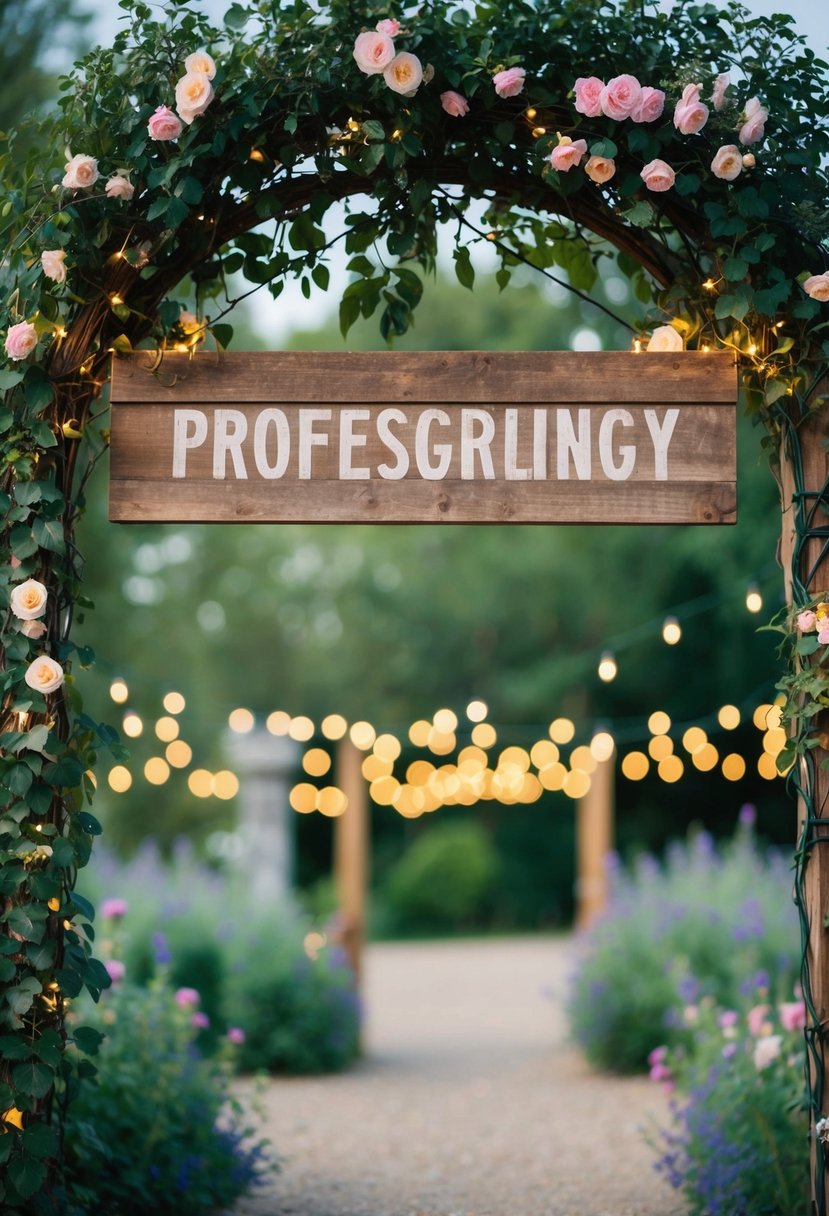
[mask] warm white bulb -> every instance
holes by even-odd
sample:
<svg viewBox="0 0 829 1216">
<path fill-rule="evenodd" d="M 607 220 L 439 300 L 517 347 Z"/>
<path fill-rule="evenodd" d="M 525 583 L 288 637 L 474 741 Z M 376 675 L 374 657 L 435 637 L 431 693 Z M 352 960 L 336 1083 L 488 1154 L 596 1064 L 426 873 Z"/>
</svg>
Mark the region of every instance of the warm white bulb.
<svg viewBox="0 0 829 1216">
<path fill-rule="evenodd" d="M 611 652 L 607 651 L 602 654 L 597 670 L 599 678 L 604 682 L 608 683 L 614 680 L 617 674 L 618 668 L 614 656 Z"/>
<path fill-rule="evenodd" d="M 751 585 L 748 589 L 746 596 L 746 607 L 749 612 L 756 614 L 763 610 L 763 599 L 756 585 Z"/>
<path fill-rule="evenodd" d="M 675 645 L 680 641 L 682 634 L 681 627 L 677 618 L 670 616 L 665 619 L 662 629 L 662 636 L 665 643 L 669 645 Z"/>
</svg>

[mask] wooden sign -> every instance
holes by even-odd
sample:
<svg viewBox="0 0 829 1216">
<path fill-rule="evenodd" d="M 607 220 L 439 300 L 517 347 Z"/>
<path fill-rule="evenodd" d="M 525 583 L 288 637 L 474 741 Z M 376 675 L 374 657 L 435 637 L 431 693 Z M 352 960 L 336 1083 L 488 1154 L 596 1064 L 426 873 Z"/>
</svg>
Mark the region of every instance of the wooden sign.
<svg viewBox="0 0 829 1216">
<path fill-rule="evenodd" d="M 114 521 L 614 523 L 732 523 L 736 517 L 735 473 L 736 369 L 730 352 L 705 353 L 449 352 L 425 353 L 302 353 L 298 352 L 167 354 L 154 373 L 155 357 L 140 353 L 113 361 L 110 517 Z"/>
</svg>

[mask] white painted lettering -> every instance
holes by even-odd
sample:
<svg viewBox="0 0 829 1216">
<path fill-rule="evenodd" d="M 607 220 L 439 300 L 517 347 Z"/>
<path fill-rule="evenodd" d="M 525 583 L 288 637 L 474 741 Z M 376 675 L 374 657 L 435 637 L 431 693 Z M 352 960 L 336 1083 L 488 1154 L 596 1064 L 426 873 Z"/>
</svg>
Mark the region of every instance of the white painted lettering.
<svg viewBox="0 0 829 1216">
<path fill-rule="evenodd" d="M 353 448 L 358 447 L 366 447 L 368 437 L 364 434 L 355 434 L 353 430 L 354 423 L 367 421 L 372 413 L 366 409 L 342 409 L 340 413 L 339 460 L 339 479 L 344 480 L 368 480 L 370 476 L 370 469 L 366 466 L 352 466 Z"/>
<path fill-rule="evenodd" d="M 533 412 L 534 416 L 533 435 L 533 480 L 547 480 L 548 474 L 547 441 L 547 409 L 535 409 Z"/>
<path fill-rule="evenodd" d="M 331 409 L 299 409 L 298 414 L 298 477 L 302 480 L 310 480 L 312 465 L 312 450 L 314 446 L 328 446 L 329 438 L 327 433 L 319 433 L 314 431 L 314 422 L 327 422 L 331 420 L 332 414 Z"/>
<path fill-rule="evenodd" d="M 192 409 L 175 409 L 173 424 L 172 478 L 184 478 L 186 474 L 186 457 L 187 451 L 200 446 L 206 441 L 208 430 L 207 417 L 203 411 Z"/>
<path fill-rule="evenodd" d="M 419 417 L 416 428 L 415 443 L 415 457 L 419 474 L 426 480 L 441 480 L 446 477 L 451 462 L 452 452 L 452 444 L 435 444 L 430 453 L 430 430 L 433 422 L 443 427 L 451 425 L 451 420 L 445 411 L 438 409 L 427 409 Z M 434 465 L 430 463 L 430 455 L 437 457 L 438 463 Z"/>
<path fill-rule="evenodd" d="M 487 411 L 479 409 L 462 409 L 461 414 L 461 479 L 466 480 L 475 480 L 475 453 L 478 453 L 482 473 L 485 479 L 494 480 L 495 476 L 490 446 L 495 434 L 495 424 L 491 414 Z M 476 435 L 474 431 L 476 422 L 480 424 L 480 432 Z"/>
<path fill-rule="evenodd" d="M 377 418 L 377 431 L 379 439 L 384 445 L 396 458 L 396 464 L 390 465 L 385 463 L 378 466 L 377 471 L 380 477 L 389 480 L 396 480 L 404 478 L 409 469 L 410 463 L 409 453 L 404 443 L 391 430 L 390 423 L 395 422 L 404 425 L 407 421 L 407 415 L 398 409 L 390 408 L 381 411 Z"/>
<path fill-rule="evenodd" d="M 592 472 L 591 455 L 590 410 L 586 408 L 578 409 L 578 437 L 575 433 L 570 409 L 558 408 L 556 412 L 557 420 L 557 479 L 562 480 L 570 479 L 569 459 L 571 455 L 578 480 L 591 480 Z"/>
<path fill-rule="evenodd" d="M 242 411 L 231 409 L 215 409 L 214 418 L 213 479 L 225 479 L 226 473 L 227 454 L 231 457 L 234 475 L 237 480 L 247 480 L 247 472 L 242 451 L 242 444 L 247 435 L 248 428 L 246 415 Z"/>
<path fill-rule="evenodd" d="M 261 410 L 257 417 L 254 432 L 254 458 L 257 470 L 263 479 L 281 479 L 287 470 L 291 445 L 289 424 L 284 411 L 274 408 Z M 276 460 L 272 466 L 268 460 L 268 430 L 274 426 L 276 442 Z"/>
<path fill-rule="evenodd" d="M 626 427 L 632 427 L 635 421 L 629 411 L 624 409 L 612 409 L 605 412 L 600 425 L 599 438 L 599 452 L 602 468 L 607 477 L 612 480 L 620 481 L 629 479 L 634 469 L 636 460 L 636 447 L 632 445 L 621 445 L 618 450 L 620 462 L 616 463 L 614 457 L 614 429 L 617 424 Z"/>
<path fill-rule="evenodd" d="M 653 442 L 654 450 L 655 480 L 668 480 L 667 452 L 679 417 L 680 410 L 676 408 L 666 409 L 665 416 L 660 424 L 656 411 L 652 409 L 645 409 L 644 416 Z"/>
<path fill-rule="evenodd" d="M 527 480 L 530 476 L 530 469 L 525 467 L 520 469 L 517 465 L 518 447 L 518 409 L 506 409 L 505 414 L 504 463 L 506 480 Z"/>
</svg>

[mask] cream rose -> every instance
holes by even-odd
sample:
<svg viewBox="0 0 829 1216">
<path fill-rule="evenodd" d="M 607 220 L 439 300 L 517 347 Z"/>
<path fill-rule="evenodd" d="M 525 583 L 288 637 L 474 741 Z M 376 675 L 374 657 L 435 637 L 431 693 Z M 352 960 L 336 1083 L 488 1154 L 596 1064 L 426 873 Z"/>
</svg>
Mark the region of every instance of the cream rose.
<svg viewBox="0 0 829 1216">
<path fill-rule="evenodd" d="M 71 190 L 86 189 L 94 185 L 98 179 L 99 173 L 96 158 L 83 154 L 78 154 L 70 159 L 65 165 L 65 174 L 62 180 L 63 187 Z"/>
<path fill-rule="evenodd" d="M 176 110 L 180 118 L 189 125 L 195 117 L 203 114 L 214 97 L 214 91 L 207 75 L 201 72 L 189 72 L 177 82 L 175 91 L 176 105 Z"/>
<path fill-rule="evenodd" d="M 33 640 L 37 640 L 44 636 L 46 632 L 46 626 L 42 621 L 36 620 L 26 620 L 21 622 L 18 628 L 20 633 Z"/>
<path fill-rule="evenodd" d="M 28 322 L 24 321 L 16 324 L 9 329 L 5 341 L 5 349 L 9 358 L 13 360 L 20 360 L 26 358 L 36 346 L 38 339 L 35 326 Z"/>
<path fill-rule="evenodd" d="M 57 690 L 62 684 L 64 680 L 64 674 L 60 665 L 49 656 L 43 655 L 35 659 L 28 667 L 24 677 L 26 684 L 34 690 L 47 695 Z"/>
<path fill-rule="evenodd" d="M 741 172 L 743 167 L 743 157 L 737 145 L 725 145 L 720 148 L 711 163 L 711 171 L 718 178 L 729 181 L 735 180 Z"/>
<path fill-rule="evenodd" d="M 116 174 L 108 179 L 105 188 L 105 192 L 108 198 L 123 199 L 129 201 L 133 197 L 135 190 L 134 185 L 130 182 L 129 178 L 121 174 Z"/>
<path fill-rule="evenodd" d="M 809 276 L 803 283 L 803 288 L 807 295 L 816 300 L 823 302 L 829 301 L 829 272 L 825 272 L 817 275 Z"/>
<path fill-rule="evenodd" d="M 66 271 L 65 262 L 66 254 L 64 250 L 60 249 L 56 250 L 47 250 L 42 253 L 41 258 L 41 265 L 44 273 L 47 277 L 60 284 L 64 283 L 66 279 Z"/>
<path fill-rule="evenodd" d="M 675 352 L 684 350 L 683 338 L 673 326 L 668 325 L 656 327 L 646 347 L 647 352 Z"/>
<path fill-rule="evenodd" d="M 46 587 L 36 579 L 29 579 L 13 588 L 10 598 L 10 606 L 14 615 L 22 620 L 33 620 L 41 617 L 45 614 L 48 595 Z"/>
<path fill-rule="evenodd" d="M 202 49 L 189 55 L 184 62 L 185 73 L 200 73 L 207 76 L 208 80 L 212 81 L 216 74 L 216 65 L 214 59 L 204 50 Z"/>
<path fill-rule="evenodd" d="M 382 74 L 395 58 L 395 48 L 391 37 L 385 33 L 374 31 L 367 31 L 357 36 L 353 50 L 353 56 L 360 71 L 366 74 Z"/>
<path fill-rule="evenodd" d="M 610 180 L 615 174 L 616 170 L 615 162 L 612 158 L 608 158 L 597 156 L 591 156 L 588 160 L 585 166 L 585 173 L 590 179 L 598 184 L 603 184 Z"/>
<path fill-rule="evenodd" d="M 640 176 L 648 189 L 653 192 L 663 192 L 671 189 L 675 182 L 676 176 L 675 171 L 663 160 L 656 158 L 647 164 L 641 172 Z"/>
<path fill-rule="evenodd" d="M 422 81 L 423 73 L 420 61 L 415 55 L 407 52 L 400 52 L 384 70 L 383 77 L 388 87 L 394 92 L 405 95 L 410 96 L 416 91 Z"/>
</svg>

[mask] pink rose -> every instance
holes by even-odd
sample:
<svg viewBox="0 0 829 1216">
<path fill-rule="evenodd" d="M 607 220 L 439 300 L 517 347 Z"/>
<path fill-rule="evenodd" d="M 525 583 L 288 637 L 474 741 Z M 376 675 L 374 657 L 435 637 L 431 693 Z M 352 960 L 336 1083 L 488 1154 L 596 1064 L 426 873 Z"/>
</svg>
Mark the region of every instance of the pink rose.
<svg viewBox="0 0 829 1216">
<path fill-rule="evenodd" d="M 189 987 L 181 987 L 174 993 L 174 1000 L 180 1007 L 185 1009 L 197 1007 L 200 1001 L 200 995 L 196 989 Z"/>
<path fill-rule="evenodd" d="M 24 620 L 18 627 L 19 632 L 33 640 L 38 640 L 44 636 L 46 632 L 46 626 L 42 621 L 34 620 Z"/>
<path fill-rule="evenodd" d="M 700 86 L 695 84 L 689 84 L 684 89 L 681 100 L 677 103 L 674 114 L 674 125 L 684 136 L 698 133 L 707 122 L 709 115 L 709 109 L 700 101 Z"/>
<path fill-rule="evenodd" d="M 210 1025 L 210 1020 L 208 1015 L 202 1011 L 197 1011 L 193 1013 L 191 1020 L 191 1024 L 193 1028 L 199 1030 L 208 1029 Z"/>
<path fill-rule="evenodd" d="M 245 1031 L 239 1027 L 229 1027 L 226 1036 L 228 1041 L 235 1045 L 240 1045 L 244 1043 L 246 1038 Z"/>
<path fill-rule="evenodd" d="M 101 914 L 104 919 L 113 920 L 122 920 L 127 913 L 128 909 L 128 905 L 126 900 L 122 898 L 109 898 L 103 900 L 100 907 Z"/>
<path fill-rule="evenodd" d="M 45 615 L 48 595 L 47 590 L 44 584 L 34 579 L 29 579 L 13 587 L 10 598 L 10 605 L 12 613 L 21 620 L 34 620 Z"/>
<path fill-rule="evenodd" d="M 216 74 L 216 65 L 214 59 L 203 49 L 190 54 L 184 61 L 185 73 L 198 73 L 206 75 L 209 80 L 213 80 Z"/>
<path fill-rule="evenodd" d="M 663 192 L 669 190 L 674 184 L 676 175 L 673 169 L 663 160 L 656 158 L 647 164 L 639 174 L 648 189 L 654 192 Z"/>
<path fill-rule="evenodd" d="M 45 250 L 41 256 L 41 263 L 44 274 L 52 280 L 60 284 L 64 283 L 66 279 L 66 268 L 65 264 L 66 252 L 60 248 L 56 250 Z"/>
<path fill-rule="evenodd" d="M 767 1067 L 780 1056 L 782 1047 L 782 1035 L 769 1035 L 758 1040 L 755 1045 L 753 1057 L 755 1067 L 759 1072 Z"/>
<path fill-rule="evenodd" d="M 585 166 L 585 173 L 590 179 L 598 184 L 603 184 L 608 181 L 615 175 L 616 169 L 615 161 L 611 158 L 607 158 L 593 155 L 589 158 Z"/>
<path fill-rule="evenodd" d="M 717 112 L 721 111 L 727 102 L 726 92 L 730 85 L 730 77 L 728 72 L 718 74 L 714 82 L 711 100 L 714 107 Z"/>
<path fill-rule="evenodd" d="M 595 76 L 585 78 L 581 77 L 576 79 L 574 87 L 575 95 L 575 109 L 580 113 L 590 117 L 597 117 L 602 113 L 601 100 L 601 93 L 605 86 L 603 81 Z"/>
<path fill-rule="evenodd" d="M 749 1032 L 752 1036 L 757 1037 L 761 1035 L 769 1029 L 770 1025 L 767 1019 L 771 1007 L 767 1004 L 760 1004 L 752 1008 L 747 1015 L 747 1023 Z"/>
<path fill-rule="evenodd" d="M 26 358 L 36 346 L 38 341 L 36 329 L 31 323 L 23 321 L 16 324 L 9 329 L 5 341 L 5 350 L 11 360 L 20 360 Z"/>
<path fill-rule="evenodd" d="M 628 74 L 623 74 L 610 80 L 601 91 L 600 98 L 601 110 L 607 117 L 619 121 L 628 118 L 641 102 L 642 87 L 636 77 Z"/>
<path fill-rule="evenodd" d="M 779 1016 L 781 1025 L 784 1030 L 792 1032 L 804 1029 L 807 1023 L 807 1013 L 805 1003 L 801 1000 L 793 1002 L 784 1002 L 779 1007 Z"/>
<path fill-rule="evenodd" d="M 90 188 L 98 180 L 99 174 L 96 159 L 88 155 L 78 154 L 70 159 L 65 165 L 65 174 L 62 180 L 62 187 L 73 190 Z"/>
<path fill-rule="evenodd" d="M 756 156 L 752 153 L 747 153 L 742 156 L 742 164 L 745 169 L 751 169 L 755 167 L 756 163 Z"/>
<path fill-rule="evenodd" d="M 158 141 L 168 141 L 178 139 L 183 129 L 181 121 L 168 106 L 159 106 L 148 121 L 148 132 L 151 139 Z"/>
<path fill-rule="evenodd" d="M 194 118 L 203 114 L 215 95 L 209 77 L 203 72 L 189 72 L 177 82 L 175 91 L 176 103 L 176 109 L 179 116 L 187 125 L 191 124 Z"/>
<path fill-rule="evenodd" d="M 117 984 L 124 979 L 126 972 L 126 968 L 123 962 L 116 960 L 107 960 L 104 965 L 106 970 L 109 975 L 113 985 Z"/>
<path fill-rule="evenodd" d="M 509 98 L 517 95 L 523 90 L 525 82 L 526 72 L 522 67 L 513 67 L 496 73 L 493 77 L 493 85 L 498 96 L 502 98 Z"/>
<path fill-rule="evenodd" d="M 128 201 L 134 196 L 135 188 L 126 176 L 120 174 L 116 174 L 108 179 L 105 188 L 105 192 L 107 197 L 115 199 L 124 199 Z"/>
<path fill-rule="evenodd" d="M 399 52 L 384 71 L 383 76 L 388 87 L 393 91 L 402 95 L 409 96 L 414 94 L 422 81 L 423 74 L 421 62 L 415 55 L 408 52 Z"/>
<path fill-rule="evenodd" d="M 810 610 L 806 610 L 798 614 L 797 619 L 797 624 L 798 628 L 801 632 L 806 633 L 813 631 L 816 625 L 817 619 L 815 612 Z"/>
<path fill-rule="evenodd" d="M 683 350 L 684 346 L 682 338 L 678 331 L 670 325 L 656 327 L 646 347 L 647 352 L 674 352 Z"/>
<path fill-rule="evenodd" d="M 803 283 L 803 288 L 807 295 L 821 302 L 825 302 L 829 301 L 829 272 L 825 272 L 820 274 L 809 276 Z"/>
<path fill-rule="evenodd" d="M 746 104 L 738 137 L 740 143 L 744 145 L 751 145 L 763 138 L 765 124 L 768 119 L 768 110 L 762 106 L 757 97 L 752 97 Z"/>
<path fill-rule="evenodd" d="M 829 644 L 829 617 L 826 617 L 818 620 L 818 642 L 823 645 Z"/>
<path fill-rule="evenodd" d="M 574 141 L 568 137 L 560 137 L 558 146 L 552 152 L 550 156 L 550 162 L 553 168 L 561 172 L 568 172 L 573 166 L 578 166 L 587 152 L 587 145 L 584 139 Z"/>
<path fill-rule="evenodd" d="M 48 695 L 57 690 L 64 681 L 64 674 L 62 669 L 56 661 L 44 655 L 35 659 L 28 667 L 24 677 L 26 684 L 35 691 Z"/>
<path fill-rule="evenodd" d="M 452 90 L 444 92 L 440 95 L 441 105 L 445 112 L 451 116 L 456 117 L 463 117 L 469 112 L 469 104 L 466 98 L 462 95 Z"/>
<path fill-rule="evenodd" d="M 640 101 L 630 115 L 632 121 L 638 123 L 647 123 L 655 121 L 660 118 L 664 110 L 665 98 L 665 92 L 646 85 L 641 91 Z"/>
<path fill-rule="evenodd" d="M 396 36 L 400 30 L 400 22 L 395 19 L 385 19 L 378 22 L 375 28 L 380 33 L 392 38 Z"/>
<path fill-rule="evenodd" d="M 742 154 L 736 145 L 725 145 L 720 147 L 711 163 L 711 171 L 716 177 L 728 181 L 733 181 L 741 173 L 743 166 Z"/>
<path fill-rule="evenodd" d="M 355 41 L 353 52 L 353 56 L 360 71 L 366 74 L 382 74 L 395 57 L 395 49 L 393 41 L 387 33 L 372 31 L 367 31 L 358 35 Z"/>
</svg>

